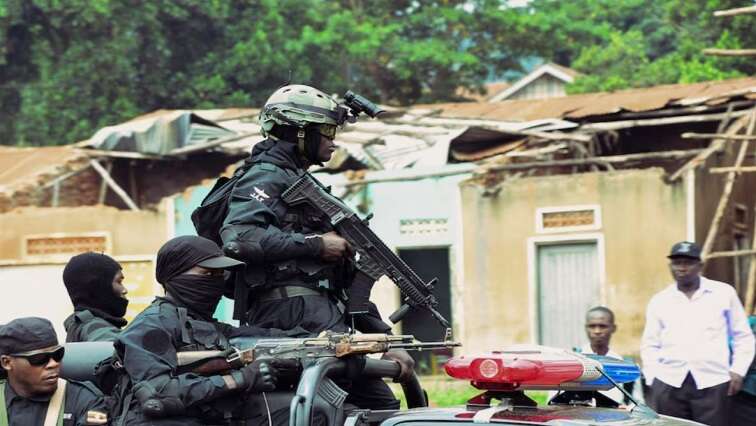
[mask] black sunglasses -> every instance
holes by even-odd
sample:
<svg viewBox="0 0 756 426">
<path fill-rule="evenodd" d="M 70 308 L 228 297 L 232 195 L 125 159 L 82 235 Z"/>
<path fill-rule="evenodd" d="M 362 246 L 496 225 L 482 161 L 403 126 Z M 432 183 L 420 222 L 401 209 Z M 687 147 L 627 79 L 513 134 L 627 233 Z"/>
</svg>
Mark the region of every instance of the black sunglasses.
<svg viewBox="0 0 756 426">
<path fill-rule="evenodd" d="M 40 366 L 48 364 L 51 358 L 57 362 L 59 362 L 63 359 L 65 352 L 65 348 L 61 346 L 53 351 L 47 352 L 41 352 L 30 354 L 13 354 L 10 356 L 17 357 L 21 357 L 27 359 L 30 365 L 35 366 Z"/>
</svg>

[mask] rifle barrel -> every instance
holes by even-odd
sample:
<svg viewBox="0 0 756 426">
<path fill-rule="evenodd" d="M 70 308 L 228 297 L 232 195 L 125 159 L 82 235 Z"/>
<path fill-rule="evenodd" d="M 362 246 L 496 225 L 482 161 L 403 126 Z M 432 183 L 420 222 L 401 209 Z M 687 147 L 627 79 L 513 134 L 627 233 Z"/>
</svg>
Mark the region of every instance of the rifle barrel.
<svg viewBox="0 0 756 426">
<path fill-rule="evenodd" d="M 415 343 L 391 343 L 388 345 L 389 349 L 397 349 L 414 350 L 418 351 L 436 349 L 448 348 L 461 346 L 461 342 L 417 342 Z"/>
</svg>

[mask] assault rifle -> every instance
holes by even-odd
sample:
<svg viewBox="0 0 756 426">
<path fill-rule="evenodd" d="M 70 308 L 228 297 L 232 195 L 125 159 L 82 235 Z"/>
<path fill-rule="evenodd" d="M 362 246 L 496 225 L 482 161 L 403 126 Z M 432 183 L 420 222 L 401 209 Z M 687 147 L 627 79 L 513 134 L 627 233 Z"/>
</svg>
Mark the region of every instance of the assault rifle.
<svg viewBox="0 0 756 426">
<path fill-rule="evenodd" d="M 179 372 L 191 372 L 204 375 L 219 374 L 223 372 L 242 367 L 258 359 L 296 359 L 306 363 L 310 360 L 330 357 L 341 358 L 353 355 L 361 355 L 375 353 L 384 353 L 392 349 L 403 349 L 411 351 L 417 351 L 460 346 L 458 342 L 451 341 L 449 334 L 444 342 L 419 342 L 411 335 L 361 334 L 352 334 L 325 332 L 322 336 L 310 338 L 255 338 L 239 337 L 231 340 L 232 347 L 223 351 L 185 351 L 177 353 Z"/>
<path fill-rule="evenodd" d="M 411 335 L 353 334 L 326 332 L 320 336 L 312 338 L 265 338 L 239 337 L 231 339 L 231 349 L 220 351 L 179 351 L 177 355 L 178 373 L 191 373 L 203 375 L 225 374 L 231 370 L 242 367 L 258 359 L 296 359 L 301 369 L 281 371 L 285 382 L 284 390 L 300 381 L 299 387 L 306 387 L 332 386 L 323 382 L 325 367 L 348 356 L 387 352 L 392 349 L 422 350 L 460 346 L 459 343 L 451 341 L 448 333 L 445 342 L 418 342 Z M 184 413 L 186 409 L 179 399 L 172 397 L 157 398 L 155 388 L 145 385 L 134 391 L 144 413 L 151 417 L 160 418 Z M 362 373 L 366 371 L 372 361 L 373 374 L 380 372 L 380 377 L 391 377 L 396 379 L 400 372 L 400 367 L 394 362 L 390 362 L 386 365 L 376 367 L 375 360 L 367 359 Z M 414 375 L 402 384 L 405 394 L 413 395 L 414 405 L 420 401 L 428 405 L 416 376 Z M 337 389 L 336 393 L 344 392 L 333 385 Z M 300 399 L 294 398 L 299 403 Z"/>
<path fill-rule="evenodd" d="M 388 318 L 394 323 L 400 321 L 407 313 L 411 307 L 421 308 L 429 311 L 443 327 L 448 329 L 450 324 L 437 309 L 438 303 L 432 292 L 436 279 L 426 283 L 369 228 L 367 222 L 370 217 L 364 220 L 359 218 L 357 214 L 339 199 L 332 194 L 307 172 L 282 194 L 283 201 L 290 205 L 309 204 L 327 216 L 339 235 L 346 239 L 355 251 L 354 257 L 350 259 L 357 271 L 355 278 L 349 288 L 348 313 L 352 315 L 367 313 L 370 294 L 373 284 L 384 275 L 395 283 L 402 293 L 403 301 L 402 306 Z"/>
</svg>

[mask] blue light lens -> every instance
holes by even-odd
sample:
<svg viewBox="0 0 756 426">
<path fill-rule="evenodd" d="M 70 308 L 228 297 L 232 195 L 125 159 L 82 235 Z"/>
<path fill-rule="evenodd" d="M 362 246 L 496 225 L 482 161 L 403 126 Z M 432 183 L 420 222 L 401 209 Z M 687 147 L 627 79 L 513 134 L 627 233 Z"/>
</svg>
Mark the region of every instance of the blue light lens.
<svg viewBox="0 0 756 426">
<path fill-rule="evenodd" d="M 603 367 L 603 371 L 616 382 L 621 384 L 626 383 L 633 382 L 639 378 L 641 373 L 640 368 L 634 363 L 609 357 L 591 354 L 583 354 L 587 357 L 595 360 L 601 363 Z M 606 386 L 611 386 L 611 383 L 603 376 L 599 379 L 584 383 L 585 385 Z"/>
</svg>

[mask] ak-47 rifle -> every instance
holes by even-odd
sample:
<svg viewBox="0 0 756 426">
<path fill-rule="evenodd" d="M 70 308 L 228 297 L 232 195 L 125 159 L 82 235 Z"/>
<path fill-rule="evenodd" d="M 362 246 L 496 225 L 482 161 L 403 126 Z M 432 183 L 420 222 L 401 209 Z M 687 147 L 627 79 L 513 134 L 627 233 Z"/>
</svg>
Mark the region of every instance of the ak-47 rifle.
<svg viewBox="0 0 756 426">
<path fill-rule="evenodd" d="M 367 226 L 367 219 L 360 219 L 356 213 L 340 200 L 334 196 L 308 173 L 307 172 L 282 194 L 283 201 L 290 205 L 295 205 L 305 203 L 309 204 L 327 216 L 339 235 L 349 242 L 356 253 L 351 260 L 358 272 L 349 288 L 348 313 L 352 315 L 367 313 L 370 294 L 373 284 L 384 275 L 395 283 L 402 293 L 403 305 L 389 317 L 392 322 L 396 323 L 404 317 L 412 306 L 429 311 L 443 327 L 448 329 L 450 324 L 437 309 L 438 303 L 432 292 L 436 279 L 426 283 Z"/>
<path fill-rule="evenodd" d="M 259 339 L 242 337 L 231 339 L 232 347 L 223 351 L 183 351 L 177 353 L 179 372 L 191 372 L 204 375 L 220 374 L 229 370 L 242 367 L 258 359 L 296 359 L 306 363 L 312 360 L 329 357 L 341 358 L 353 355 L 361 355 L 375 353 L 384 353 L 392 349 L 403 349 L 411 351 L 418 351 L 461 346 L 458 342 L 451 341 L 449 335 L 444 342 L 419 342 L 411 335 L 361 334 L 352 334 L 325 332 L 322 336 L 310 338 L 267 338 Z"/>
<path fill-rule="evenodd" d="M 409 335 L 361 334 L 362 335 L 326 332 L 322 335 L 312 338 L 258 338 L 239 337 L 231 340 L 232 347 L 222 351 L 181 351 L 177 353 L 178 373 L 192 373 L 204 375 L 224 374 L 233 369 L 240 368 L 259 359 L 297 359 L 303 369 L 311 366 L 321 358 L 343 358 L 348 356 L 387 352 L 392 349 L 419 350 L 456 347 L 461 344 L 450 340 L 449 332 L 445 342 L 419 342 Z M 183 413 L 186 407 L 176 398 L 156 398 L 154 388 L 146 387 L 134 391 L 143 411 L 148 416 L 159 418 Z M 288 374 L 298 381 L 299 371 L 288 371 L 284 374 Z"/>
</svg>

